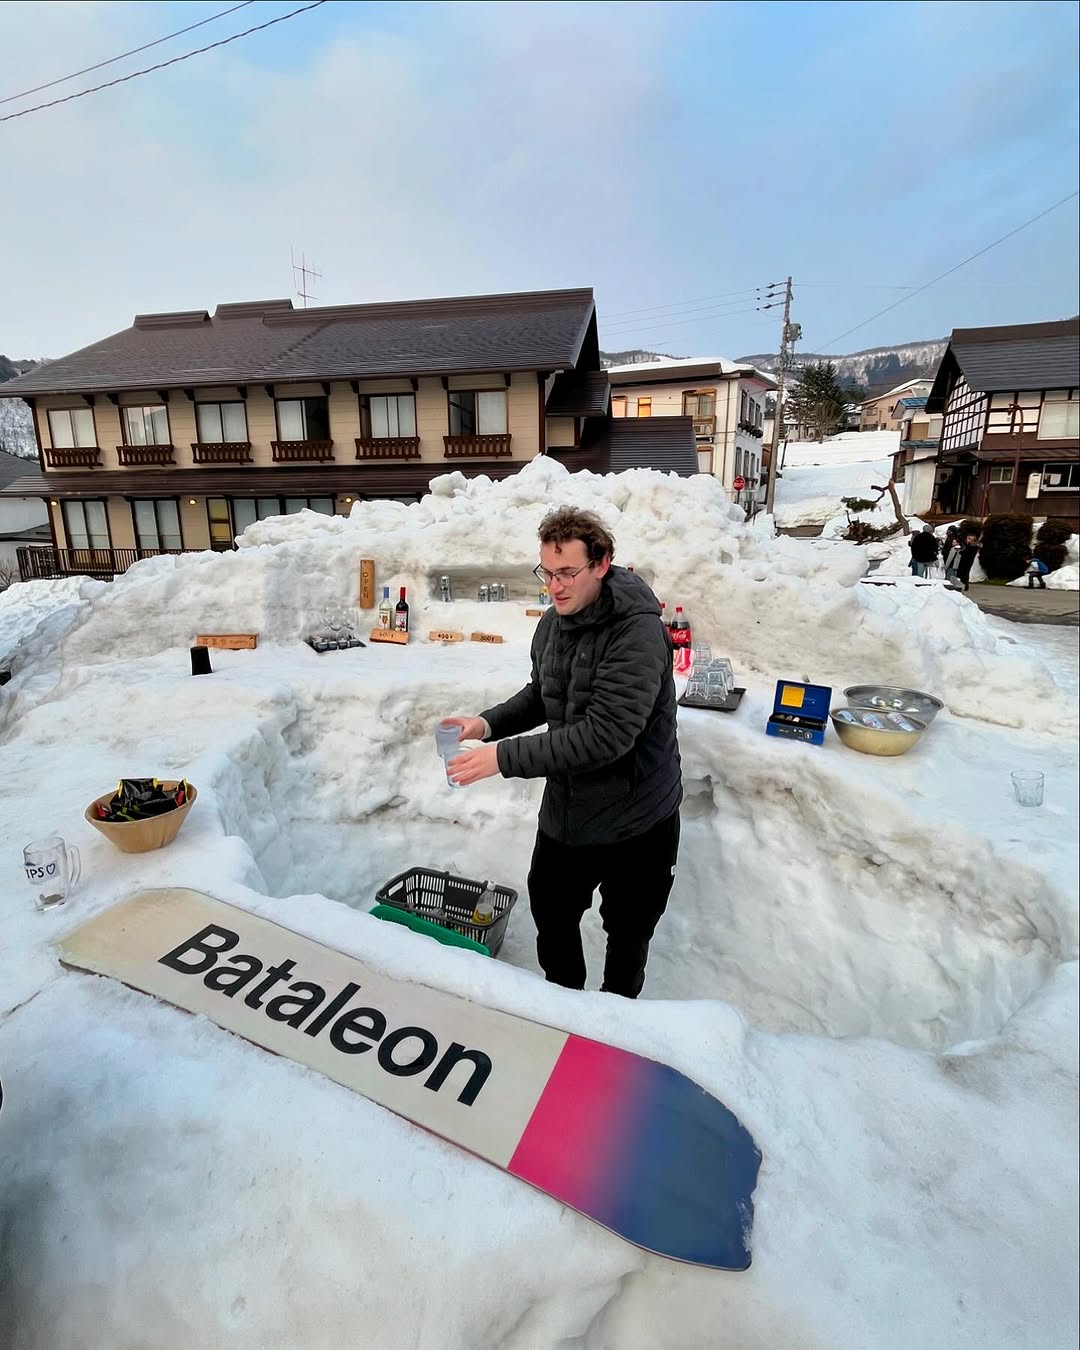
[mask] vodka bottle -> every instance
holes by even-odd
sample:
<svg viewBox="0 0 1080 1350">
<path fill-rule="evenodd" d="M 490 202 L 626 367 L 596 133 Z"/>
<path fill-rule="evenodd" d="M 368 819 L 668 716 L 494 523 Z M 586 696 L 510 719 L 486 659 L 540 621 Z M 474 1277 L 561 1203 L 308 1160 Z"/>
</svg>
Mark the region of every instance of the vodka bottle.
<svg viewBox="0 0 1080 1350">
<path fill-rule="evenodd" d="M 406 587 L 401 587 L 397 604 L 394 611 L 394 631 L 408 633 L 409 629 L 409 606 L 406 600 Z"/>
<path fill-rule="evenodd" d="M 383 630 L 390 630 L 392 626 L 393 610 L 390 599 L 390 590 L 388 586 L 384 586 L 382 599 L 378 608 L 378 629 Z"/>
</svg>

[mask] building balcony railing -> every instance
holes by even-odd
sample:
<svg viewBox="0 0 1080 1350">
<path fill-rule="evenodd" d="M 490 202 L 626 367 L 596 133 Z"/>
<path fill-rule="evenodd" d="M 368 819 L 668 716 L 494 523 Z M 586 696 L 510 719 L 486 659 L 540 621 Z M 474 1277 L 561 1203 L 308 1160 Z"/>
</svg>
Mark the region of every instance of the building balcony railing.
<svg viewBox="0 0 1080 1350">
<path fill-rule="evenodd" d="M 117 446 L 118 464 L 123 467 L 136 467 L 174 464 L 174 447 L 170 444 L 132 446 L 128 445 Z"/>
<path fill-rule="evenodd" d="M 334 461 L 333 440 L 276 440 L 271 442 L 272 458 L 274 463 L 293 462 L 321 462 Z"/>
<path fill-rule="evenodd" d="M 693 423 L 693 432 L 696 438 L 712 438 L 715 433 L 716 420 L 715 416 L 694 418 Z"/>
<path fill-rule="evenodd" d="M 444 452 L 446 458 L 488 458 L 509 457 L 511 453 L 511 434 L 482 434 L 444 435 Z"/>
<path fill-rule="evenodd" d="M 193 464 L 212 465 L 243 463 L 250 463 L 252 459 L 250 441 L 240 442 L 201 442 L 191 443 Z"/>
<path fill-rule="evenodd" d="M 98 446 L 92 447 L 80 447 L 44 448 L 46 468 L 50 469 L 63 468 L 92 468 L 101 467 L 101 452 Z"/>
<path fill-rule="evenodd" d="M 77 575 L 85 575 L 100 579 L 109 579 L 123 573 L 136 562 L 165 553 L 175 554 L 201 551 L 190 549 L 127 549 L 93 548 L 62 549 L 48 546 L 19 546 L 16 551 L 21 580 L 49 579 Z"/>
<path fill-rule="evenodd" d="M 421 457 L 419 437 L 361 437 L 355 439 L 356 453 L 356 460 L 411 459 L 417 459 Z"/>
<path fill-rule="evenodd" d="M 940 443 L 938 439 L 927 438 L 923 439 L 915 438 L 917 439 L 902 439 L 899 443 L 900 450 L 913 449 L 937 449 Z"/>
</svg>

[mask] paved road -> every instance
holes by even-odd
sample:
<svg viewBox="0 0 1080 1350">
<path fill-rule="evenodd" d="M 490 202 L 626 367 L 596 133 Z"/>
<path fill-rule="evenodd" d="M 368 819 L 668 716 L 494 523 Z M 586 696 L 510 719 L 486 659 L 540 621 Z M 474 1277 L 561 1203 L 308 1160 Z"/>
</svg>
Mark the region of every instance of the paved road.
<svg viewBox="0 0 1080 1350">
<path fill-rule="evenodd" d="M 979 584 L 972 584 L 966 596 L 986 612 L 1016 622 L 1060 626 L 1080 626 L 1080 592 L 1048 589 L 1044 590 Z"/>
</svg>

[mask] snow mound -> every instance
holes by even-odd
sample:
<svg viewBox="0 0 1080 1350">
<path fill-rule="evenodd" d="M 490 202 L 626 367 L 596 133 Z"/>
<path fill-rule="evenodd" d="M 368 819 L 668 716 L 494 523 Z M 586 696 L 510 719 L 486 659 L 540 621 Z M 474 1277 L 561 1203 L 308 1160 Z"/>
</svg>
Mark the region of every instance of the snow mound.
<svg viewBox="0 0 1080 1350">
<path fill-rule="evenodd" d="M 878 493 L 873 489 L 887 483 L 892 469 L 892 456 L 899 447 L 899 432 L 845 433 L 821 442 L 789 442 L 784 451 L 783 469 L 776 486 L 775 520 L 778 528 L 788 528 L 847 521 L 840 503 L 843 497 L 875 498 Z M 872 523 L 891 523 L 895 518 L 887 498 L 883 515 Z M 838 526 L 830 531 L 830 536 L 841 533 Z"/>
</svg>

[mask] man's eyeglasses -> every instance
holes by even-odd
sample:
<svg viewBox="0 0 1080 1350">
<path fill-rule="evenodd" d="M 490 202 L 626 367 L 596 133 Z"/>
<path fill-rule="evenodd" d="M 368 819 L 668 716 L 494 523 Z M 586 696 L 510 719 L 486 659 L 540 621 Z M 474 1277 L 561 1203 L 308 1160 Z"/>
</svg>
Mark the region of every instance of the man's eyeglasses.
<svg viewBox="0 0 1080 1350">
<path fill-rule="evenodd" d="M 576 569 L 561 569 L 554 571 L 550 571 L 539 565 L 533 569 L 534 575 L 547 586 L 555 579 L 562 585 L 571 585 L 579 574 L 594 565 L 590 562 Z"/>
</svg>

